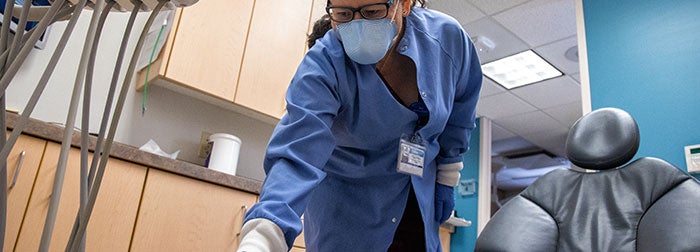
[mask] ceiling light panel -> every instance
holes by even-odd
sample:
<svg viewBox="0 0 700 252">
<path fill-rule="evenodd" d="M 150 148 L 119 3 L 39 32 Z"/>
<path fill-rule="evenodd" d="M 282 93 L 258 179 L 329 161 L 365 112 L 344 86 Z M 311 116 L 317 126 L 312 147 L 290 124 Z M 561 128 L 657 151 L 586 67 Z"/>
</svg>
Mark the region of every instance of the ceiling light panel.
<svg viewBox="0 0 700 252">
<path fill-rule="evenodd" d="M 482 71 L 486 76 L 507 89 L 511 89 L 533 83 L 552 78 L 557 77 L 562 75 L 562 73 L 531 50 L 528 50 L 523 52 L 510 56 L 482 65 Z"/>
</svg>

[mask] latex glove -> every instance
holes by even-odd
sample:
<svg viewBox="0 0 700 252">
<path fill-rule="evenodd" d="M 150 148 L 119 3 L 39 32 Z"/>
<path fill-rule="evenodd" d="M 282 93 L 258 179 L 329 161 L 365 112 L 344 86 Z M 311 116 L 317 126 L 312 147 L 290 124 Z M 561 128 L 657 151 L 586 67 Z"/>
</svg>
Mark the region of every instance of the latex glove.
<svg viewBox="0 0 700 252">
<path fill-rule="evenodd" d="M 440 224 L 444 223 L 451 215 L 454 208 L 454 188 L 452 187 L 437 183 L 436 182 L 435 195 L 435 220 Z"/>
</svg>

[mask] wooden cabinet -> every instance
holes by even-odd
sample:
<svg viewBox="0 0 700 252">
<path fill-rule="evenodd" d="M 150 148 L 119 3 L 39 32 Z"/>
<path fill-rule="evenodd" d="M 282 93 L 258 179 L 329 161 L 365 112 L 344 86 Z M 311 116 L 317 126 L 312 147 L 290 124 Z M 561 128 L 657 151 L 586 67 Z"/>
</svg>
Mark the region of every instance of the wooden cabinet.
<svg viewBox="0 0 700 252">
<path fill-rule="evenodd" d="M 452 231 L 446 228 L 440 227 L 439 232 L 439 236 L 442 248 L 442 251 L 449 252 L 450 250 L 451 233 Z"/>
<path fill-rule="evenodd" d="M 291 247 L 293 248 L 289 251 L 292 252 L 302 252 L 307 251 L 303 248 L 297 247 Z"/>
<path fill-rule="evenodd" d="M 141 208 L 138 217 L 133 240 L 132 251 L 235 251 L 239 242 L 239 234 L 246 209 L 256 202 L 256 195 L 251 194 L 216 185 L 206 183 L 167 172 L 154 169 L 150 169 L 144 190 Z"/>
<path fill-rule="evenodd" d="M 47 141 L 27 136 L 20 136 L 9 155 L 7 159 L 7 179 L 8 183 L 7 196 L 7 205 L 5 238 L 3 251 L 13 251 L 21 226 L 36 176 L 46 145 Z M 24 155 L 20 154 L 24 151 Z"/>
<path fill-rule="evenodd" d="M 241 107 L 278 119 L 285 113 L 285 96 L 287 88 L 298 66 L 306 51 L 306 37 L 310 27 L 317 18 L 323 15 L 325 4 L 324 0 L 298 0 L 294 1 L 254 0 L 233 1 L 223 0 L 208 0 L 199 2 L 192 6 L 178 10 L 173 28 L 162 51 L 151 67 L 149 79 L 164 80 L 177 91 L 217 104 L 222 100 L 230 102 L 234 109 Z M 141 89 L 146 77 L 146 69 L 139 71 L 137 82 L 137 89 Z M 212 101 L 208 97 L 214 97 L 220 99 Z"/>
<path fill-rule="evenodd" d="M 281 1 L 277 0 L 256 0 L 247 44 L 239 81 L 239 86 L 233 102 L 280 119 L 285 112 L 285 102 L 284 97 L 288 86 L 306 50 L 306 34 L 308 30 L 310 16 L 311 12 L 312 0 Z"/>
<path fill-rule="evenodd" d="M 302 231 L 295 239 L 293 243 L 293 247 L 291 251 L 305 251 L 305 242 L 303 229 Z M 303 226 L 303 215 L 302 217 L 302 228 Z"/>
<path fill-rule="evenodd" d="M 247 36 L 254 1 L 206 0 L 181 10 L 181 14 L 175 34 L 165 74 L 167 78 L 187 85 L 193 88 L 232 102 L 236 90 L 238 77 Z M 275 19 L 268 15 L 267 19 Z"/>
<path fill-rule="evenodd" d="M 86 251 L 128 251 L 135 219 L 147 168 L 111 158 L 108 163 L 100 190 L 87 230 L 87 240 Z M 48 143 L 41 163 L 16 246 L 14 251 L 34 251 L 38 250 L 49 205 L 55 173 L 60 151 L 60 145 L 55 143 Z M 71 149 L 66 168 L 66 172 L 56 220 L 50 245 L 50 251 L 64 251 L 79 207 L 79 201 L 80 153 L 78 149 Z"/>
</svg>

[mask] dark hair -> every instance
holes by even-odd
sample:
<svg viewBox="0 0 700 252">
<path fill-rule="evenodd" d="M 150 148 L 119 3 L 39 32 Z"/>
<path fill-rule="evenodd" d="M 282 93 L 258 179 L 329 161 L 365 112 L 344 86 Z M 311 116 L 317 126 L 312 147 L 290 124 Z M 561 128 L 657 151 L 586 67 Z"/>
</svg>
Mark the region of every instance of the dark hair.
<svg viewBox="0 0 700 252">
<path fill-rule="evenodd" d="M 310 34 L 308 34 L 307 39 L 307 44 L 309 49 L 314 45 L 316 40 L 324 36 L 327 31 L 331 29 L 331 21 L 327 13 L 319 19 L 315 21 Z M 426 0 L 412 0 L 412 4 L 413 8 L 418 2 L 420 5 L 420 7 L 424 7 Z M 330 5 L 330 0 L 327 0 L 327 6 Z"/>
<path fill-rule="evenodd" d="M 412 0 L 412 6 L 415 6 L 417 2 L 418 3 L 419 3 L 421 7 L 424 7 L 425 5 L 426 0 Z M 327 0 L 327 6 L 330 5 L 330 0 Z"/>
<path fill-rule="evenodd" d="M 420 4 L 420 7 L 425 7 L 425 4 L 426 0 L 415 0 L 412 2 L 412 6 L 415 6 L 417 2 L 418 3 Z"/>
<path fill-rule="evenodd" d="M 325 33 L 331 29 L 331 21 L 328 14 L 326 14 L 314 22 L 311 32 L 307 37 L 307 44 L 309 49 L 315 44 L 316 40 L 324 36 Z"/>
</svg>

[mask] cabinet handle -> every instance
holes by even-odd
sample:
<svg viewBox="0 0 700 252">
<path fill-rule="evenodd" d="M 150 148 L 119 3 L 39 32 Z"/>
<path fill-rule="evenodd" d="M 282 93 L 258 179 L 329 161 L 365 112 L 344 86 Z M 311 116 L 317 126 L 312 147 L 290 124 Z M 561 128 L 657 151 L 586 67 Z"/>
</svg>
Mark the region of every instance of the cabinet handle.
<svg viewBox="0 0 700 252">
<path fill-rule="evenodd" d="M 248 210 L 246 205 L 244 205 L 241 207 L 242 213 L 242 217 L 241 224 L 242 226 L 245 219 L 245 216 Z M 239 231 L 236 235 L 237 240 L 240 244 L 241 234 L 240 229 Z"/>
<path fill-rule="evenodd" d="M 22 166 L 24 157 L 25 157 L 26 153 L 25 151 L 22 151 L 19 158 L 16 169 L 15 168 L 15 173 L 11 182 L 8 189 L 12 189 L 15 185 L 18 178 L 19 173 Z"/>
</svg>

